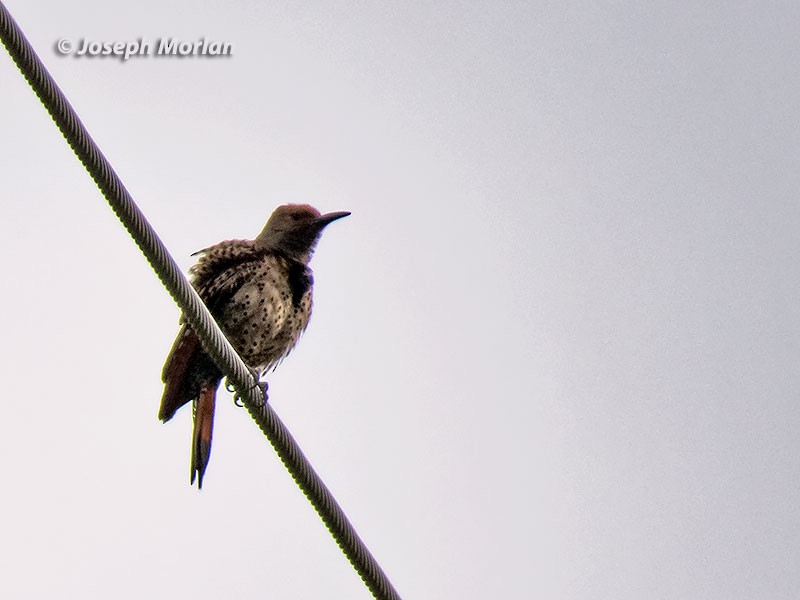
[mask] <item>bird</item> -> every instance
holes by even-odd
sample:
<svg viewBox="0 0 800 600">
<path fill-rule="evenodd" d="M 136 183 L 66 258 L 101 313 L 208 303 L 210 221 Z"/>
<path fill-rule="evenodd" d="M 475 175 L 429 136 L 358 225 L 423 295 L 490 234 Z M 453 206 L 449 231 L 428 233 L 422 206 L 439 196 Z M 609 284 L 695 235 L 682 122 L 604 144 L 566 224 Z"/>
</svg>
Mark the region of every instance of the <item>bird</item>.
<svg viewBox="0 0 800 600">
<path fill-rule="evenodd" d="M 265 372 L 276 367 L 294 348 L 308 324 L 312 309 L 313 273 L 309 264 L 323 230 L 331 223 L 352 213 L 344 211 L 323 214 L 309 204 L 285 204 L 276 208 L 257 237 L 252 240 L 227 240 L 194 253 L 199 259 L 190 269 L 190 281 L 228 339 L 259 381 Z M 206 352 L 189 324 L 182 317 L 180 330 L 168 355 L 162 373 L 164 388 L 158 416 L 163 423 L 169 421 L 182 406 L 192 401 L 194 422 L 192 436 L 190 486 L 196 481 L 200 490 L 210 457 L 216 397 L 216 393 L 223 374 Z M 266 381 L 263 385 L 266 400 Z"/>
</svg>

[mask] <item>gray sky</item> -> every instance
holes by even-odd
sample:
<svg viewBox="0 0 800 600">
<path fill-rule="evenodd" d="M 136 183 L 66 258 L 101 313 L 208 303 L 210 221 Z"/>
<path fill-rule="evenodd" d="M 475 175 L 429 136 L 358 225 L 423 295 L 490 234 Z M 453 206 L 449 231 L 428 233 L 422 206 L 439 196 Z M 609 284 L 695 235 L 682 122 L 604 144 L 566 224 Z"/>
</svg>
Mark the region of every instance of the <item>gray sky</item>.
<svg viewBox="0 0 800 600">
<path fill-rule="evenodd" d="M 798 397 L 800 352 L 800 124 L 800 6 L 796 3 L 402 3 L 127 2 L 6 0 L 9 8 L 152 223 L 184 269 L 192 252 L 224 239 L 253 237 L 276 205 L 295 201 L 354 214 L 327 230 L 312 264 L 316 275 L 315 313 L 303 341 L 270 379 L 271 400 L 405 598 L 734 598 L 794 598 L 800 583 L 800 470 Z M 4 203 L 0 242 L 4 260 L 0 358 L 5 395 L 0 446 L 0 597 L 361 598 L 370 597 L 247 414 L 220 393 L 212 458 L 202 493 L 188 486 L 190 413 L 184 409 L 167 426 L 157 422 L 161 366 L 177 330 L 178 311 L 4 52 L 0 60 L 0 173 Z M 76 58 L 55 53 L 57 40 L 199 39 L 231 41 L 233 57 Z"/>
</svg>

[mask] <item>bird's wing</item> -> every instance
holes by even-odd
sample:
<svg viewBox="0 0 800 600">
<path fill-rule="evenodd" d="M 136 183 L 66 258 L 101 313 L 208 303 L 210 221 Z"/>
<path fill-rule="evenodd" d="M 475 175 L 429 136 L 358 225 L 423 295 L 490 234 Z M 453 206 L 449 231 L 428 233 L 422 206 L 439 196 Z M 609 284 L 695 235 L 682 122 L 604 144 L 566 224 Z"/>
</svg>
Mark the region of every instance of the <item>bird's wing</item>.
<svg viewBox="0 0 800 600">
<path fill-rule="evenodd" d="M 159 419 L 165 421 L 170 420 L 177 410 L 195 396 L 200 383 L 206 377 L 200 376 L 193 376 L 193 372 L 206 370 L 213 373 L 213 364 L 205 357 L 199 340 L 188 326 L 184 324 L 181 329 L 165 362 L 162 372 L 162 380 L 165 384 L 159 411 Z"/>
<path fill-rule="evenodd" d="M 195 253 L 200 255 L 200 259 L 190 270 L 193 285 L 212 313 L 217 316 L 219 307 L 232 297 L 239 288 L 257 269 L 263 252 L 250 240 L 233 240 L 218 244 Z"/>
<path fill-rule="evenodd" d="M 222 243 L 200 251 L 201 257 L 190 270 L 193 285 L 213 315 L 217 316 L 251 273 L 257 268 L 260 255 L 254 243 L 245 239 Z M 166 360 L 162 374 L 165 388 L 158 417 L 164 421 L 169 420 L 179 408 L 197 396 L 203 387 L 209 387 L 219 381 L 220 374 L 213 362 L 203 350 L 199 340 L 189 326 L 184 323 Z"/>
</svg>

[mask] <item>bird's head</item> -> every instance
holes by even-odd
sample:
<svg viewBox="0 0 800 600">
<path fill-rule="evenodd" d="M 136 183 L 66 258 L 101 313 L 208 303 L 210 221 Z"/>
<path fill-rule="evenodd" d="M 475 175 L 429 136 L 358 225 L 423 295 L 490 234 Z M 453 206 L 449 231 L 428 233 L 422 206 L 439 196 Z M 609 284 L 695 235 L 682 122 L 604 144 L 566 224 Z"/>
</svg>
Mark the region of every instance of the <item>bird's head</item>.
<svg viewBox="0 0 800 600">
<path fill-rule="evenodd" d="M 277 207 L 255 241 L 259 244 L 270 250 L 281 252 L 304 263 L 308 261 L 313 253 L 315 246 L 324 228 L 333 221 L 347 216 L 351 213 L 345 211 L 322 214 L 312 206 L 305 204 L 288 204 Z"/>
</svg>

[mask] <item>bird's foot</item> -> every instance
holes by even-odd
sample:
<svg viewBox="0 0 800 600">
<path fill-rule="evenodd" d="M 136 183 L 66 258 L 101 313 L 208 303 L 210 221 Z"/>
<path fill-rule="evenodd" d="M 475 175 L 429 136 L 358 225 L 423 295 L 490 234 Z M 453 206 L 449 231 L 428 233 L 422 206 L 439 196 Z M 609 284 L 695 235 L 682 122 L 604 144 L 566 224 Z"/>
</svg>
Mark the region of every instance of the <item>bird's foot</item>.
<svg viewBox="0 0 800 600">
<path fill-rule="evenodd" d="M 260 380 L 256 382 L 255 387 L 259 388 L 263 397 L 264 404 L 267 404 L 269 398 L 268 393 L 269 386 L 267 381 L 260 381 Z"/>
<path fill-rule="evenodd" d="M 268 389 L 269 387 L 268 382 L 260 380 L 261 374 L 262 373 L 253 369 L 249 369 L 255 381 L 255 386 L 251 390 L 257 387 L 260 391 L 263 398 L 264 405 L 268 402 Z"/>
<path fill-rule="evenodd" d="M 250 371 L 256 382 L 255 385 L 248 390 L 249 391 L 256 388 L 260 389 L 264 404 L 268 403 L 268 382 L 260 380 L 258 372 L 252 369 Z M 234 404 L 239 407 L 243 407 L 241 395 L 232 383 L 226 378 L 225 384 L 228 391 L 234 394 Z"/>
</svg>

